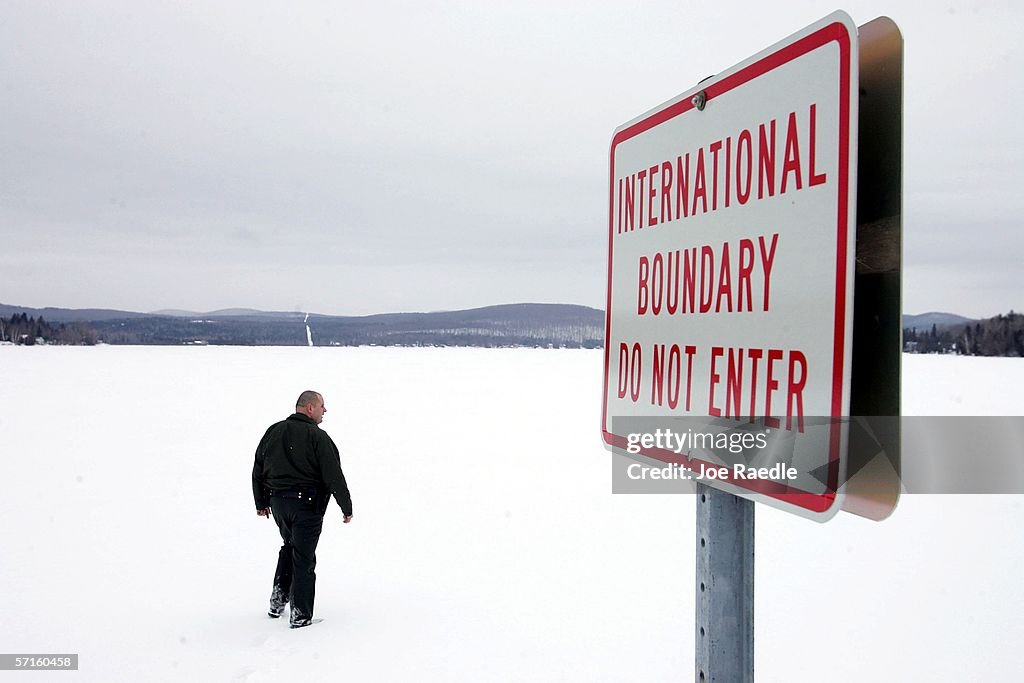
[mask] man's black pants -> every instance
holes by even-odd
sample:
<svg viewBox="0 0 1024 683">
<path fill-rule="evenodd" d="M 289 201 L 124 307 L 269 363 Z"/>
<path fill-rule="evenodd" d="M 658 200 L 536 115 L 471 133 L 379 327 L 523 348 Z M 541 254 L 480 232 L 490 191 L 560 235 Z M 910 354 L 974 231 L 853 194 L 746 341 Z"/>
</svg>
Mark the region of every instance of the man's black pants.
<svg viewBox="0 0 1024 683">
<path fill-rule="evenodd" d="M 272 512 L 284 542 L 279 554 L 271 598 L 271 607 L 282 607 L 284 603 L 291 601 L 291 621 L 295 623 L 312 618 L 315 592 L 315 572 L 316 560 L 315 553 L 323 523 L 323 514 L 314 499 L 276 496 L 270 498 Z"/>
</svg>

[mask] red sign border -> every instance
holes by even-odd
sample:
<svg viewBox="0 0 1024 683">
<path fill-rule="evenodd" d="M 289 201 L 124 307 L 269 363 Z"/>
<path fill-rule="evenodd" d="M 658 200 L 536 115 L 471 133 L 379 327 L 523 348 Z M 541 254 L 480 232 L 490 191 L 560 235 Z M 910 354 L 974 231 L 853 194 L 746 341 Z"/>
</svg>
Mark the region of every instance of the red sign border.
<svg viewBox="0 0 1024 683">
<path fill-rule="evenodd" d="M 707 102 L 833 41 L 838 44 L 840 54 L 839 81 L 839 139 L 836 283 L 833 361 L 832 417 L 841 417 L 844 393 L 843 381 L 845 355 L 848 216 L 849 210 L 850 112 L 851 38 L 847 25 L 835 21 L 704 88 Z M 604 374 L 601 429 L 605 444 L 625 450 L 627 446 L 626 439 L 607 431 L 608 389 L 611 351 L 609 343 L 611 320 L 612 265 L 614 226 L 615 153 L 617 145 L 695 108 L 689 96 L 684 98 L 617 132 L 613 137 L 610 154 L 609 229 Z M 839 476 L 841 436 L 841 426 L 836 420 L 831 426 L 827 493 L 821 494 L 808 493 L 776 482 L 761 480 L 737 480 L 726 478 L 729 483 L 815 513 L 821 513 L 830 509 L 835 502 Z M 642 455 L 667 462 L 680 462 L 680 457 L 671 452 L 643 451 Z M 713 465 L 692 459 L 689 464 Z"/>
</svg>

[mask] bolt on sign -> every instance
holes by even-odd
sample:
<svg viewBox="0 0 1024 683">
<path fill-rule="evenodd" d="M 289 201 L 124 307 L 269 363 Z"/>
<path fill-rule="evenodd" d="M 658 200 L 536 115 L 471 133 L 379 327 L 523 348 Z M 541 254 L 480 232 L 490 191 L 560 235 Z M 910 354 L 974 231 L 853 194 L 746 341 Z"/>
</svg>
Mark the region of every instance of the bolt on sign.
<svg viewBox="0 0 1024 683">
<path fill-rule="evenodd" d="M 608 239 L 609 248 L 603 414 L 603 439 L 611 449 L 670 465 L 677 478 L 695 480 L 821 521 L 838 512 L 845 475 L 846 424 L 841 418 L 849 413 L 855 238 L 858 102 L 858 30 L 848 14 L 837 12 L 616 129 L 611 143 Z"/>
</svg>

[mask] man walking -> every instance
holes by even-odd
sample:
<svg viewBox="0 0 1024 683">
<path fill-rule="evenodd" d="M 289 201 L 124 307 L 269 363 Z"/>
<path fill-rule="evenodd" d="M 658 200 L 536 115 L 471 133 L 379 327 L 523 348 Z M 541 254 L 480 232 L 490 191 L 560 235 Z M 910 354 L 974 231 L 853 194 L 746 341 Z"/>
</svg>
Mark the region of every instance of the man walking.
<svg viewBox="0 0 1024 683">
<path fill-rule="evenodd" d="M 290 628 L 298 628 L 312 624 L 315 587 L 315 552 L 327 507 L 332 493 L 342 511 L 346 525 L 352 520 L 353 512 L 351 497 L 341 468 L 338 448 L 328 434 L 319 428 L 326 411 L 322 395 L 313 391 L 304 391 L 297 400 L 294 414 L 270 427 L 262 438 L 256 451 L 252 482 L 257 515 L 269 518 L 272 514 L 284 542 L 279 554 L 268 614 L 275 619 L 283 613 L 285 604 L 291 601 Z"/>
</svg>

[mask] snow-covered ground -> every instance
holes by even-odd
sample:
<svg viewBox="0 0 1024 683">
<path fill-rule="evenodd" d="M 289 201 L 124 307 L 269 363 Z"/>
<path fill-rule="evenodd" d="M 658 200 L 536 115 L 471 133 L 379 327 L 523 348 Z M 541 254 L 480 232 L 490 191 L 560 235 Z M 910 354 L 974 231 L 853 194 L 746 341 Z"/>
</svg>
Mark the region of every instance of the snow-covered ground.
<svg viewBox="0 0 1024 683">
<path fill-rule="evenodd" d="M 13 680 L 155 681 L 684 681 L 693 677 L 694 500 L 691 496 L 611 495 L 611 463 L 599 437 L 602 354 L 596 351 L 368 348 L 2 347 L 0 353 L 3 493 L 0 517 L 0 651 L 8 653 L 80 653 L 80 671 L 5 675 Z M 905 496 L 891 518 L 879 524 L 843 513 L 824 526 L 762 506 L 757 510 L 756 673 L 758 681 L 1003 681 L 1023 677 L 1024 537 L 1016 528 L 1024 512 L 1024 496 Z M 338 441 L 355 502 L 355 520 L 346 526 L 332 504 L 320 542 L 316 609 L 324 623 L 295 632 L 264 615 L 279 539 L 274 523 L 255 516 L 250 489 L 252 452 L 267 425 L 290 414 L 295 397 L 306 387 L 323 392 L 328 410 L 323 426 Z M 1024 360 L 904 356 L 904 414 L 1024 414 Z"/>
</svg>

